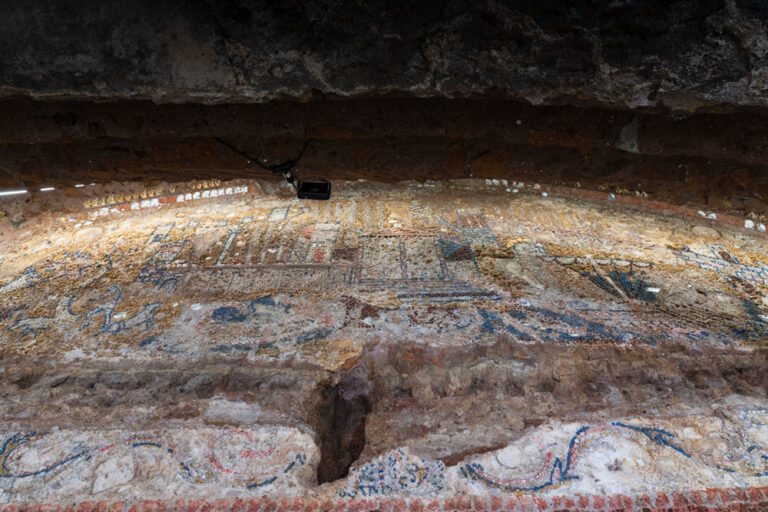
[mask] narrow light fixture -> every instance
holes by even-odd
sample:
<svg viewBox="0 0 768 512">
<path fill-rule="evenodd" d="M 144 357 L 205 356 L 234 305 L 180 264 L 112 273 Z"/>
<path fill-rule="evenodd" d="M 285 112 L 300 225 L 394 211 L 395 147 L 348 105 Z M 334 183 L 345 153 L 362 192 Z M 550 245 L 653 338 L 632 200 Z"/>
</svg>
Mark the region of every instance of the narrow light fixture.
<svg viewBox="0 0 768 512">
<path fill-rule="evenodd" d="M 80 188 L 86 186 L 83 184 L 78 184 L 74 185 L 76 188 Z"/>
<path fill-rule="evenodd" d="M 23 189 L 19 190 L 14 190 L 0 191 L 0 196 L 7 196 L 23 194 L 27 193 L 27 189 Z"/>
<path fill-rule="evenodd" d="M 39 190 L 42 192 L 44 192 L 56 190 L 55 189 L 54 187 L 44 187 Z"/>
</svg>

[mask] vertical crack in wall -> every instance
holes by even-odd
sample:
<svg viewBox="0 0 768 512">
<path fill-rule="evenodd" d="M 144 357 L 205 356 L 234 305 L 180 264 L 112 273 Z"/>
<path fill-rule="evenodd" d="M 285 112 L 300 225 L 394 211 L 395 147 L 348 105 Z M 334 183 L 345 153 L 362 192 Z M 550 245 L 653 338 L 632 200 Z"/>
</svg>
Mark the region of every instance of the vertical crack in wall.
<svg viewBox="0 0 768 512">
<path fill-rule="evenodd" d="M 316 428 L 321 455 L 317 473 L 318 483 L 322 484 L 343 478 L 348 474 L 350 466 L 360 455 L 366 445 L 366 418 L 372 407 L 369 382 L 362 366 L 358 366 L 351 371 L 335 376 L 334 381 L 323 389 L 321 402 L 317 412 L 317 424 Z"/>
</svg>

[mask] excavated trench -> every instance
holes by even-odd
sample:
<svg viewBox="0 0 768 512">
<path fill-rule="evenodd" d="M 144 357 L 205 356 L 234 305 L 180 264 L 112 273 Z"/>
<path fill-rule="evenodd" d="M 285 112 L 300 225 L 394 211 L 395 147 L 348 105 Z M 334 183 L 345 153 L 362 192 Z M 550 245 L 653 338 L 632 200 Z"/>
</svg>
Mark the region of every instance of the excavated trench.
<svg viewBox="0 0 768 512">
<path fill-rule="evenodd" d="M 363 366 L 359 366 L 339 375 L 334 375 L 332 379 L 335 384 L 324 387 L 320 395 L 320 405 L 317 414 L 316 440 L 320 448 L 321 457 L 317 474 L 318 484 L 332 482 L 347 476 L 350 466 L 356 462 L 366 446 L 366 419 L 373 406 L 369 379 Z"/>
</svg>

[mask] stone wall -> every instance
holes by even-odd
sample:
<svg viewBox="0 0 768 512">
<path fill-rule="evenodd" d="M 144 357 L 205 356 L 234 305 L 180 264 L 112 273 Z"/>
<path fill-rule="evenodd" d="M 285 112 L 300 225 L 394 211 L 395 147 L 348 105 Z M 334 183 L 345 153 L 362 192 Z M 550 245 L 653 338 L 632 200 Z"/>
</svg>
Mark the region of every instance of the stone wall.
<svg viewBox="0 0 768 512">
<path fill-rule="evenodd" d="M 274 164 L 295 157 L 306 140 L 313 139 L 297 168 L 300 174 L 335 179 L 365 179 L 385 182 L 453 178 L 501 178 L 529 183 L 554 184 L 652 199 L 677 205 L 768 220 L 768 116 L 758 109 L 684 115 L 563 106 L 531 106 L 524 103 L 494 100 L 384 99 L 371 100 L 284 102 L 256 105 L 157 105 L 147 102 L 104 103 L 12 101 L 0 103 L 0 188 L 35 188 L 117 180 L 152 182 L 244 178 L 277 179 L 216 140 L 216 136 L 249 154 Z"/>
<path fill-rule="evenodd" d="M 768 10 L 761 0 L 674 0 L 605 2 L 589 0 L 564 5 L 560 2 L 463 0 L 414 2 L 321 0 L 309 2 L 265 2 L 254 0 L 229 0 L 225 2 L 120 1 L 107 3 L 96 1 L 49 1 L 5 4 L 0 23 L 0 96 L 25 95 L 38 98 L 147 99 L 163 102 L 259 102 L 282 97 L 307 98 L 316 95 L 358 96 L 390 93 L 421 96 L 457 97 L 495 94 L 533 102 L 594 102 L 633 107 L 659 105 L 686 110 L 717 104 L 765 106 L 768 100 L 767 29 Z"/>
</svg>

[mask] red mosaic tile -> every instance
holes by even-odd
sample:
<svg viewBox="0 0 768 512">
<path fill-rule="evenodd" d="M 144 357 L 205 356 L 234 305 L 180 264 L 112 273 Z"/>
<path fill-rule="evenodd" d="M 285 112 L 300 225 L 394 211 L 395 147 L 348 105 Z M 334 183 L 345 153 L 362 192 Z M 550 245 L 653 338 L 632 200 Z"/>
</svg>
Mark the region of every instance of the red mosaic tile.
<svg viewBox="0 0 768 512">
<path fill-rule="evenodd" d="M 598 495 L 594 495 L 592 496 L 592 500 L 593 506 L 591 507 L 595 510 L 601 510 L 605 508 L 606 506 L 606 502 L 604 498 L 604 497 Z"/>
<path fill-rule="evenodd" d="M 473 506 L 472 510 L 476 512 L 486 512 L 489 508 L 489 503 L 485 498 L 481 497 L 472 497 Z"/>
<path fill-rule="evenodd" d="M 273 500 L 267 498 L 261 499 L 261 512 L 273 512 L 278 510 L 278 503 Z"/>
<path fill-rule="evenodd" d="M 665 508 L 670 507 L 671 503 L 668 496 L 664 493 L 658 493 L 655 500 L 654 505 L 657 509 L 661 508 Z"/>
<path fill-rule="evenodd" d="M 409 500 L 409 512 L 423 512 L 424 508 L 424 506 L 422 500 L 418 498 L 414 498 Z"/>
<path fill-rule="evenodd" d="M 456 499 L 456 509 L 459 511 L 472 511 L 472 502 L 470 497 L 465 496 L 461 496 Z"/>
<path fill-rule="evenodd" d="M 506 499 L 505 504 L 502 510 L 515 510 L 524 505 L 521 503 L 517 496 L 511 496 Z M 521 495 L 520 498 L 524 498 Z"/>
<path fill-rule="evenodd" d="M 392 507 L 393 512 L 408 512 L 408 503 L 402 498 L 394 498 L 396 499 L 390 500 L 390 504 Z"/>
</svg>

